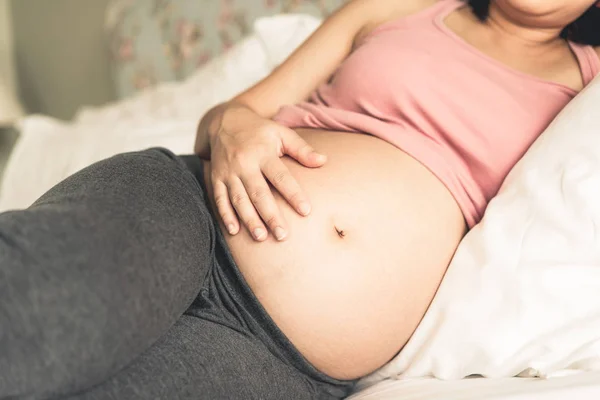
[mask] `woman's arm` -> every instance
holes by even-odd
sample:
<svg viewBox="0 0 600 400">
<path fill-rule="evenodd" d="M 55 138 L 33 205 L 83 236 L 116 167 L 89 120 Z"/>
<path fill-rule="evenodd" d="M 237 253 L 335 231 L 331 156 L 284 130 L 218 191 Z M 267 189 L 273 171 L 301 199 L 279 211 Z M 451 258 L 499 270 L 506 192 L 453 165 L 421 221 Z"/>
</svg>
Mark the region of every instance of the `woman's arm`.
<svg viewBox="0 0 600 400">
<path fill-rule="evenodd" d="M 216 132 L 221 124 L 225 113 L 231 109 L 248 108 L 263 118 L 271 118 L 284 105 L 297 103 L 308 98 L 311 92 L 328 79 L 347 56 L 362 36 L 380 23 L 414 13 L 434 3 L 439 0 L 350 0 L 347 4 L 330 16 L 311 36 L 268 76 L 231 100 L 212 109 L 205 115 L 199 126 L 195 152 L 209 158 L 209 134 Z"/>
<path fill-rule="evenodd" d="M 313 90 L 328 79 L 339 65 L 351 52 L 356 40 L 360 35 L 362 30 L 374 20 L 390 13 L 400 4 L 412 2 L 404 0 L 352 0 L 332 15 L 284 62 L 267 77 L 252 87 L 237 96 L 233 100 L 248 107 L 261 116 L 267 118 L 272 117 L 282 105 L 294 104 L 306 99 Z"/>
<path fill-rule="evenodd" d="M 256 240 L 265 240 L 267 236 L 265 226 L 281 241 L 286 237 L 286 225 L 268 183 L 280 193 L 299 214 L 308 215 L 310 207 L 307 197 L 281 160 L 281 156 L 288 155 L 307 167 L 317 168 L 325 164 L 325 157 L 317 154 L 296 132 L 274 122 L 271 118 L 283 105 L 296 103 L 307 98 L 314 89 L 329 78 L 364 34 L 379 23 L 413 13 L 435 2 L 437 0 L 352 0 L 326 20 L 293 54 L 267 77 L 231 100 L 212 109 L 201 119 L 196 137 L 195 152 L 205 159 L 211 159 L 211 180 L 217 211 L 231 235 L 239 233 L 241 221 Z"/>
<path fill-rule="evenodd" d="M 205 158 L 210 158 L 210 136 L 216 134 L 223 122 L 226 113 L 232 114 L 244 107 L 265 118 L 271 118 L 284 104 L 294 104 L 306 98 L 319 84 L 327 79 L 350 52 L 355 38 L 362 28 L 368 22 L 375 4 L 389 2 L 389 0 L 352 0 L 327 19 L 311 36 L 268 76 L 248 89 L 227 102 L 219 105 L 207 112 L 199 124 L 195 147 L 195 152 Z"/>
</svg>

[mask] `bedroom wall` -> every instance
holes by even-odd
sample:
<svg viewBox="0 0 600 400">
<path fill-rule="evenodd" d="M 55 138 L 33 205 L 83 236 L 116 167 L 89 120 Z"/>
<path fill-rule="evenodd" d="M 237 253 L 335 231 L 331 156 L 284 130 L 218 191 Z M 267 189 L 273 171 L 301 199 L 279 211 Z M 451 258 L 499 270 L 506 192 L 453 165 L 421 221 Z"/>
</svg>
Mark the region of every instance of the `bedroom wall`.
<svg viewBox="0 0 600 400">
<path fill-rule="evenodd" d="M 15 90 L 15 84 L 14 63 L 13 52 L 12 25 L 11 17 L 10 4 L 9 0 L 0 0 L 0 75 L 4 78 L 9 90 Z"/>
<path fill-rule="evenodd" d="M 18 78 L 22 99 L 28 112 L 41 113 L 64 119 L 70 119 L 81 105 L 99 105 L 115 99 L 115 95 L 109 68 L 108 52 L 103 29 L 105 8 L 109 0 L 11 0 L 13 28 Z"/>
<path fill-rule="evenodd" d="M 12 40 L 11 17 L 9 0 L 0 0 L 0 74 L 6 87 L 9 92 L 15 92 L 15 80 L 13 51 Z M 16 138 L 14 131 L 5 128 L 0 125 L 0 179 L 6 163 L 8 156 Z"/>
</svg>

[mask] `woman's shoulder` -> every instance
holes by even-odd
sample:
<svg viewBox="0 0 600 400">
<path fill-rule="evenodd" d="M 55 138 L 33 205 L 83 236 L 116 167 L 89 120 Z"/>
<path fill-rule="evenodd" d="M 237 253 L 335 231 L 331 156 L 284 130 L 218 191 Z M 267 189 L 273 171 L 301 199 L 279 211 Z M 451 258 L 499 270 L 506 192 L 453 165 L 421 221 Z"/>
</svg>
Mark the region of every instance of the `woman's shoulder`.
<svg viewBox="0 0 600 400">
<path fill-rule="evenodd" d="M 400 1 L 396 0 L 377 0 L 374 2 L 371 0 L 371 6 L 375 6 L 377 11 L 370 20 L 363 28 L 358 38 L 357 42 L 361 42 L 361 39 L 366 37 L 375 29 L 380 26 L 420 12 L 438 3 L 449 0 L 404 0 Z"/>
</svg>

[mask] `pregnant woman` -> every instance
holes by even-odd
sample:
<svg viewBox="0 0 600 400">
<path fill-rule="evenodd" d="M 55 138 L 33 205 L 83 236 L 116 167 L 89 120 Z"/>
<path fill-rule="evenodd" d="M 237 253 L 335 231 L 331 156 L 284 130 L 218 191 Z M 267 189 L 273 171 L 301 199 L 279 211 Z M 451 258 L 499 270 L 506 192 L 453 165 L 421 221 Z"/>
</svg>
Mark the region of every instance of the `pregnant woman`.
<svg viewBox="0 0 600 400">
<path fill-rule="evenodd" d="M 335 399 L 348 395 L 357 379 L 386 364 L 403 348 L 424 315 L 463 235 L 478 222 L 510 169 L 557 114 L 600 70 L 600 10 L 592 0 L 402 0 L 353 0 L 333 15 L 286 61 L 263 81 L 205 115 L 199 125 L 195 156 L 179 158 L 161 148 L 120 155 L 88 167 L 54 187 L 28 209 L 0 214 L 0 399 Z"/>
</svg>

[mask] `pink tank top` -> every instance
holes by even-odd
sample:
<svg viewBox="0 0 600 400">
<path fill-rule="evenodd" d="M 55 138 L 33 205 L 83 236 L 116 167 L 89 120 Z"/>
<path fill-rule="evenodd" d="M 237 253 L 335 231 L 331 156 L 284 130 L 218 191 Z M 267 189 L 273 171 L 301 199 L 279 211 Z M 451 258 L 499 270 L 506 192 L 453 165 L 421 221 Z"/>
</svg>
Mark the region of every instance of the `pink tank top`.
<svg viewBox="0 0 600 400">
<path fill-rule="evenodd" d="M 571 88 L 519 72 L 486 55 L 467 43 L 444 24 L 445 17 L 466 3 L 461 0 L 443 0 L 431 7 L 414 15 L 383 24 L 370 33 L 363 43 L 342 63 L 328 82 L 320 86 L 306 102 L 282 107 L 272 119 L 291 128 L 316 128 L 340 131 L 368 133 L 395 145 L 427 167 L 451 192 L 461 209 L 469 227 L 473 227 L 482 217 L 488 203 L 496 194 L 509 171 L 560 111 L 577 93 Z M 579 62 L 585 85 L 600 72 L 600 61 L 592 47 L 569 43 Z"/>
</svg>

